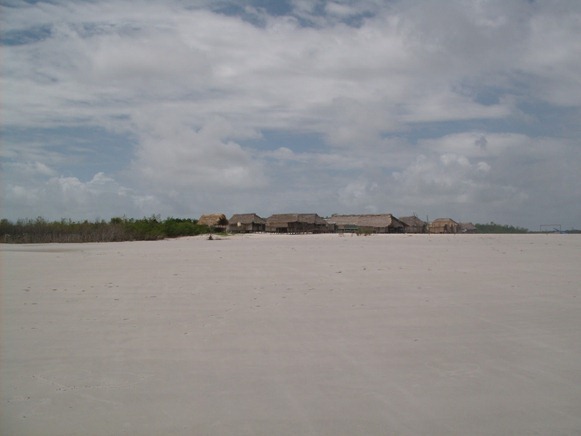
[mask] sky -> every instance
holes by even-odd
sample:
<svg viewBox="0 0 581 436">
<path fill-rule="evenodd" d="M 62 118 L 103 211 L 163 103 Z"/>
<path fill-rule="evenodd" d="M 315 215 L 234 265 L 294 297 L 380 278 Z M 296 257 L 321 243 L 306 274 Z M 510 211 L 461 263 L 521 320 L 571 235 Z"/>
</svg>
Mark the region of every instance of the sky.
<svg viewBox="0 0 581 436">
<path fill-rule="evenodd" d="M 577 0 L 343 0 L 166 0 L 42 1 L 0 0 L 0 217 L 88 220 L 150 216 L 196 218 L 205 213 L 256 213 L 265 217 L 275 213 L 314 212 L 324 217 L 336 213 L 389 213 L 431 220 L 442 216 L 477 223 L 493 222 L 537 229 L 542 224 L 560 224 L 563 229 L 581 228 L 581 3 Z"/>
</svg>

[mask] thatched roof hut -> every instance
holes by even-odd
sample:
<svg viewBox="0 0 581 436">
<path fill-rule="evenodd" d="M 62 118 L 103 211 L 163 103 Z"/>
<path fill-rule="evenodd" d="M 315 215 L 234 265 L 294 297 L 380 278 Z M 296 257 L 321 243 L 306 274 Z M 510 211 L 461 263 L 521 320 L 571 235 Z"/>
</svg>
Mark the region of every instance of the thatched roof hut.
<svg viewBox="0 0 581 436">
<path fill-rule="evenodd" d="M 426 233 L 428 228 L 428 224 L 414 215 L 415 216 L 399 217 L 400 221 L 404 222 L 407 226 L 405 230 L 406 233 Z"/>
<path fill-rule="evenodd" d="M 266 224 L 266 220 L 254 213 L 248 213 L 246 214 L 235 214 L 230 218 L 227 230 L 233 233 L 244 233 L 261 232 L 265 231 Z"/>
<path fill-rule="evenodd" d="M 460 230 L 460 225 L 456 222 L 450 218 L 439 218 L 432 221 L 429 225 L 429 233 L 438 233 L 440 234 L 445 233 L 458 233 Z"/>
<path fill-rule="evenodd" d="M 202 225 L 206 225 L 212 228 L 219 230 L 225 230 L 228 224 L 228 220 L 224 214 L 214 213 L 216 214 L 208 214 L 202 215 L 198 221 L 198 224 Z"/>
<path fill-rule="evenodd" d="M 477 229 L 475 225 L 473 223 L 469 222 L 464 222 L 459 224 L 460 228 L 460 230 L 459 231 L 463 233 L 477 233 Z"/>
<path fill-rule="evenodd" d="M 357 232 L 359 231 L 377 233 L 403 233 L 407 225 L 390 214 L 378 214 L 356 215 L 337 215 L 335 214 L 328 218 L 327 222 L 335 227 L 337 232 Z"/>
<path fill-rule="evenodd" d="M 275 214 L 266 219 L 266 231 L 276 233 L 325 233 L 329 231 L 329 226 L 325 220 L 315 213 L 297 214 Z"/>
</svg>

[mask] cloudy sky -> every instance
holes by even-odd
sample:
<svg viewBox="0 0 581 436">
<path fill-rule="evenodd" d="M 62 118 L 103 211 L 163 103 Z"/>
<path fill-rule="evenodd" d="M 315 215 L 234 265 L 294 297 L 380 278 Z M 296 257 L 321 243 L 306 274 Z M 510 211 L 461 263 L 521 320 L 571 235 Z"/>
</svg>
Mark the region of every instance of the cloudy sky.
<svg viewBox="0 0 581 436">
<path fill-rule="evenodd" d="M 581 226 L 581 3 L 577 0 L 341 0 L 182 0 L 38 1 L 2 0 L 0 12 L 1 45 L 0 122 L 1 218 L 106 219 L 116 216 L 198 217 L 206 212 L 255 212 L 264 216 L 281 212 L 354 213 L 391 212 L 397 216 L 450 217 L 460 221 L 494 222 L 538 229 L 539 224 L 560 223 L 564 229 Z"/>
</svg>

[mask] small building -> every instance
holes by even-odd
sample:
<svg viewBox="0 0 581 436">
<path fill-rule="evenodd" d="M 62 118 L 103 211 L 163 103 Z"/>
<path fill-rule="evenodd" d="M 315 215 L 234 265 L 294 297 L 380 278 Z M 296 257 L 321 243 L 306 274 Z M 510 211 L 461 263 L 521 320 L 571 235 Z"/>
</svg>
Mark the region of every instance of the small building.
<svg viewBox="0 0 581 436">
<path fill-rule="evenodd" d="M 229 220 L 227 231 L 233 233 L 245 233 L 264 232 L 266 227 L 266 220 L 254 213 L 249 213 L 245 214 L 234 214 Z"/>
<path fill-rule="evenodd" d="M 404 222 L 407 226 L 405 230 L 406 233 L 427 233 L 428 229 L 428 224 L 414 215 L 415 216 L 399 217 L 400 221 Z"/>
<path fill-rule="evenodd" d="M 276 214 L 272 215 L 266 219 L 266 224 L 265 228 L 267 232 L 278 233 L 287 233 L 291 234 L 302 233 L 325 233 L 329 232 L 329 227 L 326 221 L 317 214 L 313 213 L 301 214 Z"/>
<path fill-rule="evenodd" d="M 216 214 L 208 214 L 202 215 L 198 221 L 198 224 L 202 225 L 206 225 L 215 230 L 220 231 L 225 231 L 228 224 L 228 220 L 224 214 L 214 213 Z"/>
<path fill-rule="evenodd" d="M 403 222 L 396 218 L 391 214 L 377 214 L 355 215 L 339 215 L 335 214 L 326 220 L 329 224 L 334 226 L 336 231 L 342 233 L 366 232 L 373 233 L 404 233 L 407 225 Z"/>
<path fill-rule="evenodd" d="M 477 233 L 477 229 L 475 225 L 473 223 L 469 222 L 459 223 L 461 233 Z"/>
<path fill-rule="evenodd" d="M 454 234 L 460 232 L 460 225 L 456 222 L 450 218 L 439 218 L 432 221 L 429 225 L 429 233 L 442 234 Z"/>
</svg>

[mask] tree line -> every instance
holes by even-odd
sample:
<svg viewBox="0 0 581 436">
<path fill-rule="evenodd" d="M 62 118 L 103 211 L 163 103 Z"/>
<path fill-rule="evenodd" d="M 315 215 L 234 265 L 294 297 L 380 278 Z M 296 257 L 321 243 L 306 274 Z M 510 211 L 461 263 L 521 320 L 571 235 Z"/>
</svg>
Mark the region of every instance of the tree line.
<svg viewBox="0 0 581 436">
<path fill-rule="evenodd" d="M 75 221 L 68 219 L 63 219 L 59 221 L 48 221 L 41 217 L 34 219 L 20 219 L 15 222 L 4 219 L 0 219 L 0 242 L 7 243 L 41 243 L 108 242 L 146 240 L 155 240 L 212 233 L 214 229 L 206 225 L 198 224 L 198 220 L 187 218 L 183 219 L 169 217 L 163 221 L 158 214 L 140 219 L 121 217 L 115 217 L 107 221 L 103 220 L 91 221 Z M 475 224 L 478 233 L 487 234 L 500 234 L 531 233 L 528 229 L 509 225 L 502 225 L 491 222 L 486 224 Z M 579 230 L 570 230 L 563 233 L 579 233 Z"/>
<path fill-rule="evenodd" d="M 525 228 L 512 226 L 513 225 L 503 225 L 492 222 L 486 224 L 475 224 L 478 233 L 489 234 L 504 234 L 541 233 L 557 233 L 560 231 L 558 229 L 554 229 L 545 231 L 531 231 Z M 566 234 L 580 234 L 581 230 L 575 229 L 571 229 L 560 232 Z"/>
<path fill-rule="evenodd" d="M 525 228 L 517 227 L 510 225 L 504 225 L 498 224 L 491 222 L 487 224 L 475 224 L 478 233 L 499 234 L 514 234 L 527 233 L 530 231 Z"/>
<path fill-rule="evenodd" d="M 75 221 L 68 219 L 63 219 L 59 221 L 48 221 L 41 217 L 34 219 L 20 219 L 15 222 L 4 219 L 0 220 L 0 242 L 9 243 L 41 243 L 108 242 L 146 240 L 155 240 L 185 236 L 191 236 L 212 233 L 210 226 L 198 224 L 198 220 L 190 219 L 168 218 L 164 220 L 155 215 L 148 218 L 137 219 L 122 217 L 114 217 L 108 221 L 102 220 L 92 221 Z"/>
</svg>

